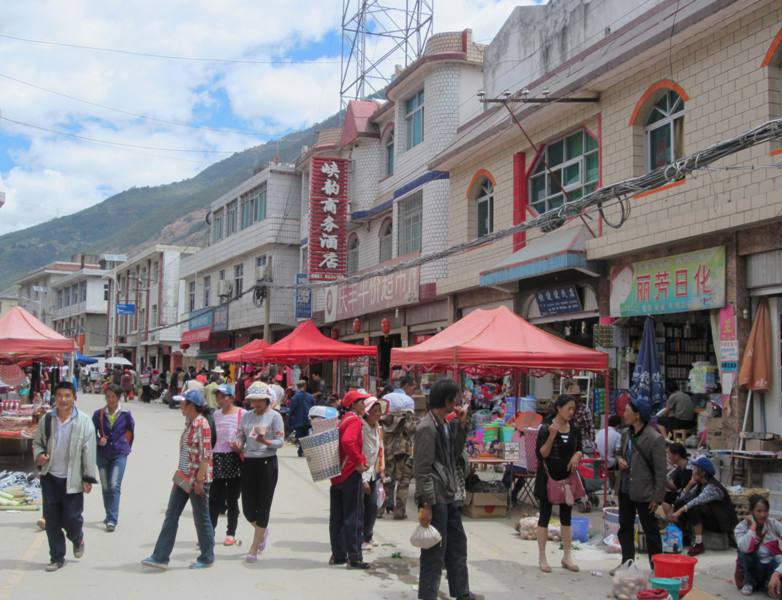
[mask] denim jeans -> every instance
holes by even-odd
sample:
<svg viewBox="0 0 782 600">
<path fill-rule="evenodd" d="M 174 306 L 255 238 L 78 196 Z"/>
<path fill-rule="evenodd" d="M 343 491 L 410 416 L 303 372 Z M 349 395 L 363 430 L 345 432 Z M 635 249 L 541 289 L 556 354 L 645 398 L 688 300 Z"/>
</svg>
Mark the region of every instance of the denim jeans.
<svg viewBox="0 0 782 600">
<path fill-rule="evenodd" d="M 754 591 L 761 591 L 765 590 L 774 571 L 782 562 L 782 555 L 774 557 L 770 562 L 763 564 L 759 559 L 757 553 L 748 553 L 738 552 L 739 565 L 744 576 L 744 585 L 752 585 Z"/>
<path fill-rule="evenodd" d="M 103 500 L 106 516 L 104 522 L 118 524 L 118 516 L 122 481 L 127 461 L 127 455 L 118 455 L 112 458 L 97 456 L 97 464 L 99 471 L 102 489 Z"/>
<path fill-rule="evenodd" d="M 204 494 L 199 496 L 193 492 L 188 494 L 175 484 L 172 489 L 162 528 L 151 557 L 157 562 L 167 564 L 174 546 L 180 517 L 189 499 L 191 505 L 200 549 L 199 562 L 210 564 L 214 562 L 214 529 L 211 523 L 208 505 L 209 484 L 205 484 L 204 489 Z"/>
<path fill-rule="evenodd" d="M 50 551 L 50 558 L 52 562 L 64 562 L 66 552 L 65 536 L 77 546 L 83 541 L 83 514 L 84 493 L 71 494 L 67 493 L 66 479 L 55 477 L 51 475 L 44 475 L 41 479 L 41 484 L 43 507 L 43 514 L 46 524 L 46 530 Z"/>
</svg>

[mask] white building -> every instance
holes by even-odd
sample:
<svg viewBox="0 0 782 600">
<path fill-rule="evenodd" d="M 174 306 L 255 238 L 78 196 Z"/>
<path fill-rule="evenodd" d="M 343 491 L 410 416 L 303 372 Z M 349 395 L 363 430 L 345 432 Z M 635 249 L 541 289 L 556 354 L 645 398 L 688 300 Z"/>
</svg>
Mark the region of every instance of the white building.
<svg viewBox="0 0 782 600">
<path fill-rule="evenodd" d="M 209 246 L 183 259 L 181 272 L 184 302 L 180 308 L 180 318 L 190 318 L 181 340 L 188 345 L 185 356 L 193 360 L 211 361 L 219 351 L 239 346 L 253 338 L 263 336 L 264 310 L 254 302 L 252 289 L 256 284 L 259 268 L 271 274 L 275 282 L 294 284 L 299 262 L 300 179 L 292 165 L 273 163 L 213 202 L 210 208 Z M 275 339 L 288 332 L 295 324 L 292 290 L 271 290 L 270 295 L 270 329 Z"/>
<path fill-rule="evenodd" d="M 179 346 L 181 330 L 178 320 L 181 299 L 179 285 L 181 261 L 195 252 L 198 248 L 157 244 L 143 250 L 109 272 L 109 315 L 107 331 L 109 342 L 109 352 L 125 355 L 139 370 L 148 365 L 160 369 L 171 369 L 181 364 L 182 358 Z M 121 310 L 124 314 L 117 315 L 117 304 Z"/>
<path fill-rule="evenodd" d="M 74 338 L 81 352 L 87 355 L 102 355 L 107 347 L 107 335 L 108 285 L 106 276 L 109 271 L 97 268 L 86 267 L 74 273 L 58 279 L 50 285 L 49 292 L 55 300 L 51 316 L 54 329 L 64 336 Z"/>
</svg>

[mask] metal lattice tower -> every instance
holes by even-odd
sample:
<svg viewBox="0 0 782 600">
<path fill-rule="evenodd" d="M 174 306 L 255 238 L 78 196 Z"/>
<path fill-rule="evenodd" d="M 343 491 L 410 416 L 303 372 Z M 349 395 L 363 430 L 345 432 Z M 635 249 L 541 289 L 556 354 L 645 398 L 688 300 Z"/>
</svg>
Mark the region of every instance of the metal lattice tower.
<svg viewBox="0 0 782 600">
<path fill-rule="evenodd" d="M 349 100 L 365 98 L 383 89 L 392 79 L 395 65 L 407 66 L 421 56 L 433 28 L 433 0 L 343 0 L 341 74 L 340 94 L 343 109 Z"/>
</svg>

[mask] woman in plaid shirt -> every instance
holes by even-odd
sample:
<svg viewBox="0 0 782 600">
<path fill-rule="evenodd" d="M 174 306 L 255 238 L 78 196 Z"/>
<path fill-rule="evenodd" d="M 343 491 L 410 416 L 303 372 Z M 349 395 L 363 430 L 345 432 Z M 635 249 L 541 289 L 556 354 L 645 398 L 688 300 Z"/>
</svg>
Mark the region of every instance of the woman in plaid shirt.
<svg viewBox="0 0 782 600">
<path fill-rule="evenodd" d="M 214 561 L 214 530 L 212 526 L 208 506 L 208 497 L 209 487 L 212 481 L 212 458 L 211 429 L 208 421 L 204 415 L 207 408 L 202 392 L 196 388 L 186 391 L 181 403 L 181 410 L 186 419 L 186 427 L 180 439 L 180 449 L 178 469 L 174 476 L 174 483 L 170 496 L 163 525 L 152 555 L 141 562 L 145 566 L 163 570 L 167 569 L 169 558 L 174 546 L 180 516 L 189 499 L 193 511 L 200 552 L 199 558 L 189 566 L 192 570 L 210 567 Z"/>
</svg>

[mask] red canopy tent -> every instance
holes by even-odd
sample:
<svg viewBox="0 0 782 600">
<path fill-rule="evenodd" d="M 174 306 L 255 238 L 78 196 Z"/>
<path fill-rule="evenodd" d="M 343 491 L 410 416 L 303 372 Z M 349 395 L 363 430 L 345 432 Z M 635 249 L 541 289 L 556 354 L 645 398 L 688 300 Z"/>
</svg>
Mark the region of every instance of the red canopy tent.
<svg viewBox="0 0 782 600">
<path fill-rule="evenodd" d="M 439 333 L 419 344 L 408 348 L 394 348 L 391 352 L 391 364 L 405 366 L 419 365 L 427 367 L 479 367 L 504 368 L 508 370 L 585 370 L 602 372 L 608 370 L 608 354 L 568 342 L 529 323 L 504 306 L 491 310 L 476 310 Z"/>
<path fill-rule="evenodd" d="M 243 354 L 243 359 L 248 362 L 261 361 L 278 364 L 307 364 L 314 362 L 365 357 L 377 357 L 377 347 L 344 343 L 326 336 L 319 331 L 312 321 L 306 321 L 301 323 L 286 337 L 262 350 Z"/>
<path fill-rule="evenodd" d="M 236 363 L 247 362 L 260 362 L 256 350 L 261 352 L 271 345 L 262 339 L 257 339 L 230 351 L 219 353 L 216 358 L 218 362 Z M 256 357 L 254 361 L 250 361 L 245 356 L 250 353 L 256 353 Z"/>
<path fill-rule="evenodd" d="M 74 351 L 75 347 L 74 341 L 61 335 L 43 323 L 24 309 L 20 307 L 14 307 L 7 314 L 0 318 L 0 363 L 9 364 L 15 364 L 27 360 L 47 360 L 62 359 L 62 354 Z"/>
</svg>

